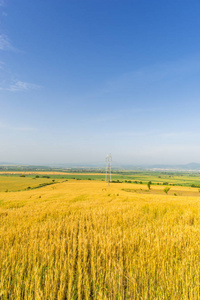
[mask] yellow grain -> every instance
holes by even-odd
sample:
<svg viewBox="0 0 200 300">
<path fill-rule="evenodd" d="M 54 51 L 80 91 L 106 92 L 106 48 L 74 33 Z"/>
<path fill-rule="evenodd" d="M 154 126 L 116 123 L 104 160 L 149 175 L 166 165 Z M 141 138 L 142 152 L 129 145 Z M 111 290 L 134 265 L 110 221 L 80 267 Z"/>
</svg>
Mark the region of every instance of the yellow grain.
<svg viewBox="0 0 200 300">
<path fill-rule="evenodd" d="M 125 191 L 130 188 L 130 184 L 112 184 L 108 187 L 102 181 L 72 181 L 55 184 L 57 189 L 47 186 L 42 189 L 7 193 L 0 191 L 0 299 L 127 299 L 200 299 L 200 274 L 200 197 L 178 196 L 159 194 L 149 194 Z M 172 187 L 183 193 L 190 192 L 190 188 Z M 164 187 L 155 187 L 157 191 Z"/>
</svg>

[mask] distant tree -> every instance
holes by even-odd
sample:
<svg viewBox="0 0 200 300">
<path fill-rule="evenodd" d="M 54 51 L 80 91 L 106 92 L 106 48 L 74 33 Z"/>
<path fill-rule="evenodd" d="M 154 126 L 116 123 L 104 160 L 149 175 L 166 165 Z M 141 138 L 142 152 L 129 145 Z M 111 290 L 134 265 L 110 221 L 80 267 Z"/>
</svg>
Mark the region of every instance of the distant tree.
<svg viewBox="0 0 200 300">
<path fill-rule="evenodd" d="M 152 182 L 150 180 L 147 184 L 149 191 L 151 188 L 151 186 Z"/>
<path fill-rule="evenodd" d="M 164 191 L 167 195 L 170 189 L 169 187 L 166 187 L 164 190 Z"/>
</svg>

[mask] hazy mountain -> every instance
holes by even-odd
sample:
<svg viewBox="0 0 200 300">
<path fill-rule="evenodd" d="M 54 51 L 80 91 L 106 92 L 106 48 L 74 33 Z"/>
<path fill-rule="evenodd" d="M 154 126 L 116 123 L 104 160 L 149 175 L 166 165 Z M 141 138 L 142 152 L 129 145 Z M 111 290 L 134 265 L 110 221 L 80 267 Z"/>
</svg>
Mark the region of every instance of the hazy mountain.
<svg viewBox="0 0 200 300">
<path fill-rule="evenodd" d="M 92 169 L 104 169 L 105 167 L 105 163 L 88 163 L 82 164 L 84 163 L 73 163 L 53 164 L 49 164 L 45 166 L 33 165 L 29 165 L 5 162 L 0 162 L 0 167 L 8 169 L 10 168 L 31 169 L 50 169 L 48 170 L 57 169 L 85 169 L 83 168 Z M 194 162 L 186 164 L 176 165 L 159 164 L 149 165 L 145 165 L 121 164 L 114 162 L 112 162 L 112 167 L 113 169 L 128 170 L 161 170 L 192 171 L 200 171 L 200 163 L 196 163 Z"/>
</svg>

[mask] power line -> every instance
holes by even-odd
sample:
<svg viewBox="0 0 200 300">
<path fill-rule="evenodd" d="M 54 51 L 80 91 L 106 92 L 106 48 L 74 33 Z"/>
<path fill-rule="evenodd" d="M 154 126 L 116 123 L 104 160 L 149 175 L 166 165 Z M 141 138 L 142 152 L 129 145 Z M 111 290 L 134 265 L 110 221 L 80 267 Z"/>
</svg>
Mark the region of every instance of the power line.
<svg viewBox="0 0 200 300">
<path fill-rule="evenodd" d="M 108 186 L 111 181 L 111 167 L 112 157 L 111 153 L 107 155 L 105 159 L 106 163 L 105 178 L 105 182 L 108 182 Z"/>
</svg>

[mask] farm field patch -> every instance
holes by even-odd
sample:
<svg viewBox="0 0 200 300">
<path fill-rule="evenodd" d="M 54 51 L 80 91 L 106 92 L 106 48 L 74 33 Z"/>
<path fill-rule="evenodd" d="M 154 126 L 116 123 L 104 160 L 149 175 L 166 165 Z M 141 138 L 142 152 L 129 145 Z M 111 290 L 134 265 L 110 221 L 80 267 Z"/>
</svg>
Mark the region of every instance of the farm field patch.
<svg viewBox="0 0 200 300">
<path fill-rule="evenodd" d="M 10 176 L 0 176 L 0 192 L 5 192 L 18 191 L 22 190 L 35 188 L 47 184 L 45 185 L 51 184 L 55 182 L 59 182 L 63 180 L 59 179 L 57 179 L 53 182 L 54 179 L 50 178 L 40 178 L 30 177 Z"/>
<path fill-rule="evenodd" d="M 112 178 L 113 181 L 127 182 L 132 183 L 136 183 L 141 184 L 139 183 L 147 184 L 148 181 L 150 181 L 155 185 L 159 184 L 162 185 L 169 185 L 192 186 L 192 185 L 200 188 L 200 173 L 193 173 L 188 172 L 186 173 L 178 172 L 174 172 L 142 171 L 113 171 Z M 0 171 L 0 183 L 2 176 L 14 177 L 18 177 L 21 175 L 32 178 L 35 178 L 35 176 L 39 176 L 41 178 L 44 176 L 48 176 L 52 179 L 57 179 L 62 180 L 62 179 L 91 180 L 100 180 L 105 181 L 105 175 L 103 171 L 99 172 L 92 172 L 94 171 L 86 172 L 67 172 L 61 171 L 63 172 L 45 171 L 12 171 Z"/>
<path fill-rule="evenodd" d="M 198 188 L 172 186 L 168 194 L 164 193 L 164 186 L 153 185 L 148 193 L 145 184 L 111 183 L 109 187 L 104 181 L 84 180 L 69 180 L 35 189 L 9 192 L 1 191 L 0 196 L 0 299 L 191 299 L 200 299 L 199 287 L 200 283 L 200 254 L 199 250 L 200 238 L 200 194 Z M 16 183 L 16 189 L 24 179 L 34 180 L 30 178 L 11 177 Z"/>
</svg>

